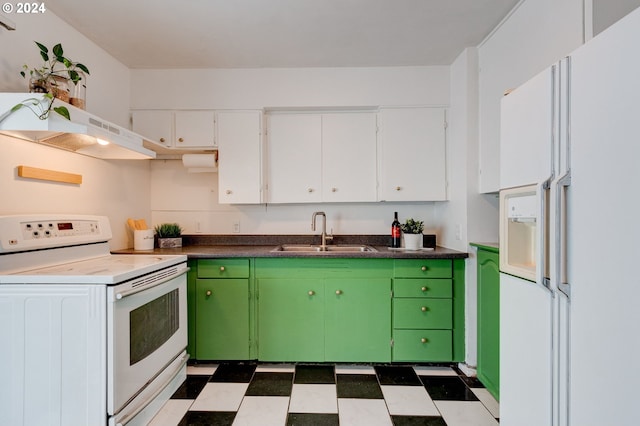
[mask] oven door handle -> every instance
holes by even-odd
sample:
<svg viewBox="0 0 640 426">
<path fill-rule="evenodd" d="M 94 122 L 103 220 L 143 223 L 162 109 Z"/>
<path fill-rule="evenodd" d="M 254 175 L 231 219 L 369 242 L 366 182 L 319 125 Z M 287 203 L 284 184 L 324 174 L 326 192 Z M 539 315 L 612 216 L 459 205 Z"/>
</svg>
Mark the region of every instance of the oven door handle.
<svg viewBox="0 0 640 426">
<path fill-rule="evenodd" d="M 125 299 L 124 298 L 146 290 L 160 285 L 172 280 L 188 272 L 191 269 L 188 267 L 181 270 L 177 273 L 165 278 L 150 286 L 143 286 L 129 290 L 119 292 L 114 295 L 117 300 Z"/>
<path fill-rule="evenodd" d="M 154 400 L 179 373 L 181 368 L 182 368 L 183 364 L 187 362 L 189 358 L 189 354 L 183 355 L 180 363 L 176 369 L 164 383 L 148 398 L 147 398 L 146 402 L 137 407 L 131 412 L 125 415 L 120 421 L 116 423 L 116 426 L 124 426 L 129 423 L 132 419 L 150 404 Z"/>
</svg>

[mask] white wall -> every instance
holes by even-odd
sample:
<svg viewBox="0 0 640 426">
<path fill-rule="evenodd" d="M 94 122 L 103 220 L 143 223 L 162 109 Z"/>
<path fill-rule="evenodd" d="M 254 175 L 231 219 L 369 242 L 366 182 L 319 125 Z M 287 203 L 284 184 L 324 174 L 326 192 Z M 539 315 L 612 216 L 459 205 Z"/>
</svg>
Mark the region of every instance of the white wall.
<svg viewBox="0 0 640 426">
<path fill-rule="evenodd" d="M 125 227 L 126 217 L 150 218 L 149 174 L 149 161 L 105 161 L 7 137 L 0 135 L 0 144 L 2 151 L 0 158 L 0 180 L 2 187 L 2 198 L 0 202 L 0 214 L 37 213 L 70 213 L 108 215 L 115 235 L 110 245 L 112 249 L 124 248 L 132 245 Z M 129 70 L 123 65 L 64 22 L 48 10 L 45 14 L 24 15 L 12 14 L 10 18 L 16 25 L 16 31 L 0 30 L 0 92 L 27 92 L 27 81 L 18 74 L 25 63 L 31 67 L 40 65 L 42 61 L 34 39 L 50 47 L 61 41 L 66 56 L 87 66 L 91 72 L 88 82 L 87 95 L 87 110 L 101 117 L 124 126 L 129 127 Z M 83 175 L 83 182 L 80 186 L 17 178 L 17 165 L 24 165 L 79 174 Z"/>
<path fill-rule="evenodd" d="M 389 67 L 385 68 L 346 68 L 175 70 L 132 70 L 132 109 L 197 109 L 274 108 L 432 105 L 445 106 L 449 104 L 449 67 Z M 232 234 L 235 223 L 240 223 L 240 234 L 311 234 L 311 214 L 321 209 L 327 213 L 327 225 L 336 234 L 389 234 L 394 211 L 398 211 L 401 220 L 411 217 L 425 221 L 426 232 L 440 234 L 441 228 L 433 212 L 434 203 L 387 203 L 231 206 L 217 204 L 217 174 L 188 174 L 179 161 L 157 160 L 152 163 L 151 196 L 152 220 L 154 224 L 167 221 L 177 221 L 188 232 Z M 416 180 L 422 178 L 416 169 Z"/>
<path fill-rule="evenodd" d="M 198 69 L 176 70 L 131 70 L 131 109 L 202 109 L 213 108 L 228 109 L 239 108 L 298 107 L 404 105 L 447 105 L 449 101 L 449 67 L 433 67 L 328 68 L 274 69 Z"/>
<path fill-rule="evenodd" d="M 110 244 L 112 249 L 125 248 L 132 245 L 126 226 L 127 217 L 149 218 L 149 161 L 106 161 L 0 135 L 0 144 L 2 151 L 0 158 L 0 182 L 2 182 L 2 195 L 0 203 L 0 214 L 64 213 L 105 215 L 109 217 L 114 236 Z M 22 178 L 17 176 L 18 165 L 23 165 L 83 175 L 81 185 L 68 184 Z"/>
</svg>

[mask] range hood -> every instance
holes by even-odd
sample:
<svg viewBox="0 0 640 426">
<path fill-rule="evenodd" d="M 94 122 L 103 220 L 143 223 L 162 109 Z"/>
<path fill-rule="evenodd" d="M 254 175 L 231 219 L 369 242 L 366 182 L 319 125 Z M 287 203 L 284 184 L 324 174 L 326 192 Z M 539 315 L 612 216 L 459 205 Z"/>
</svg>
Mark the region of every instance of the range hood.
<svg viewBox="0 0 640 426">
<path fill-rule="evenodd" d="M 155 152 L 148 149 L 143 146 L 145 138 L 129 130 L 103 120 L 83 110 L 57 100 L 54 101 L 54 106 L 65 106 L 70 112 L 70 121 L 52 110 L 47 119 L 41 120 L 30 109 L 25 107 L 3 117 L 3 115 L 17 104 L 31 98 L 41 99 L 41 105 L 46 105 L 47 101 L 41 94 L 27 93 L 0 93 L 0 133 L 17 138 L 47 145 L 81 154 L 104 159 L 151 159 L 156 157 Z"/>
</svg>

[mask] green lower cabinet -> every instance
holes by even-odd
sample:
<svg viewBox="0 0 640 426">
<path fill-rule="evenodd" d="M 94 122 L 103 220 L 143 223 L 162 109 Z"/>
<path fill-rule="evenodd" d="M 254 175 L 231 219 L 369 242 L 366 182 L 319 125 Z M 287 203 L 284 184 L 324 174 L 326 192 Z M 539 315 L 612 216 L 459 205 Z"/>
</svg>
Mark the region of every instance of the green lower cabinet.
<svg viewBox="0 0 640 426">
<path fill-rule="evenodd" d="M 452 329 L 452 299 L 428 299 L 430 298 L 416 299 L 411 298 L 405 299 L 395 298 L 393 302 L 394 314 L 393 313 L 394 328 L 399 329 Z"/>
<path fill-rule="evenodd" d="M 195 358 L 201 360 L 244 360 L 249 358 L 249 286 L 248 279 L 197 279 L 195 300 L 197 328 L 195 334 L 196 343 L 195 348 Z"/>
<path fill-rule="evenodd" d="M 339 280 L 329 280 L 325 282 L 325 361 L 344 362 L 390 362 L 391 350 L 391 306 L 390 299 L 391 279 L 341 279 Z"/>
<path fill-rule="evenodd" d="M 256 269 L 258 296 L 258 357 L 260 361 L 347 362 L 389 362 L 391 358 L 391 264 L 390 260 L 358 259 L 256 259 Z"/>
<path fill-rule="evenodd" d="M 325 333 L 324 320 L 324 285 L 321 280 L 305 279 L 269 279 L 258 279 L 259 296 L 258 307 L 258 358 L 262 361 L 298 361 L 319 362 L 324 360 L 324 337 Z"/>
<path fill-rule="evenodd" d="M 478 245 L 477 262 L 478 306 L 478 322 L 477 326 L 478 332 L 477 376 L 494 397 L 499 400 L 499 322 L 499 303 L 500 299 L 499 286 L 499 254 L 497 248 Z"/>
<path fill-rule="evenodd" d="M 464 361 L 464 259 L 404 259 L 395 261 L 393 283 L 393 339 L 392 360 L 400 362 L 441 362 Z"/>
<path fill-rule="evenodd" d="M 425 361 L 434 362 L 450 362 L 453 356 L 452 351 L 452 330 L 394 330 L 394 347 L 393 349 L 394 361 L 408 361 L 421 362 Z"/>
</svg>

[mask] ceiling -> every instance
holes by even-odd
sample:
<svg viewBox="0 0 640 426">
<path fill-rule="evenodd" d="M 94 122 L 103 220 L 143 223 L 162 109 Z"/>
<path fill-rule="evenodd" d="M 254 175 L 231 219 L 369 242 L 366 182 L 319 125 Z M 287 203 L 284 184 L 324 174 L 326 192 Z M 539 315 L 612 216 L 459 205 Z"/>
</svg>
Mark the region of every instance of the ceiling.
<svg viewBox="0 0 640 426">
<path fill-rule="evenodd" d="M 47 3 L 49 9 L 130 68 L 250 68 L 409 66 L 450 65 L 465 47 L 478 45 L 520 0 L 134 0 L 55 0 Z"/>
</svg>

